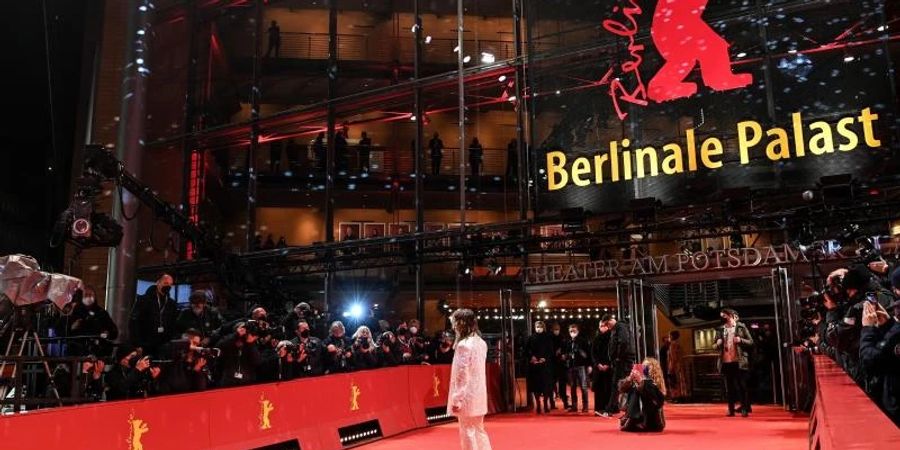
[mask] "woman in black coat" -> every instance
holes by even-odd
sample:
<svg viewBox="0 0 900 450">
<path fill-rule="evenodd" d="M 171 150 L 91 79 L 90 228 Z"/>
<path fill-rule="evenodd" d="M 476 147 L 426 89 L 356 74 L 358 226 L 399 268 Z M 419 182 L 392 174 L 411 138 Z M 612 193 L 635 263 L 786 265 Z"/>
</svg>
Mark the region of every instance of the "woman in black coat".
<svg viewBox="0 0 900 450">
<path fill-rule="evenodd" d="M 554 344 L 551 336 L 547 333 L 545 323 L 538 320 L 535 324 L 535 333 L 528 338 L 525 347 L 525 359 L 528 365 L 526 382 L 529 395 L 533 395 L 536 406 L 536 413 L 542 414 L 542 401 L 544 411 L 549 411 L 549 404 L 552 398 L 553 374 L 552 362 L 554 355 Z"/>
</svg>

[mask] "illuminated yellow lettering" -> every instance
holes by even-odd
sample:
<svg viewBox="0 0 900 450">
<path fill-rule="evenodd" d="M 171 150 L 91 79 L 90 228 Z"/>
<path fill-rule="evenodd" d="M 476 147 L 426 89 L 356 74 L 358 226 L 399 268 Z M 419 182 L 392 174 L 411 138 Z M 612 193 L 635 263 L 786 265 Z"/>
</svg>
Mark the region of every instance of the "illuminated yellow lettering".
<svg viewBox="0 0 900 450">
<path fill-rule="evenodd" d="M 547 164 L 548 186 L 548 190 L 552 191 L 563 188 L 568 182 L 568 176 L 564 168 L 566 161 L 566 157 L 564 153 L 560 151 L 547 152 Z M 557 181 L 557 177 L 559 177 L 559 181 Z"/>
<path fill-rule="evenodd" d="M 821 155 L 834 152 L 833 139 L 832 133 L 829 124 L 820 120 L 819 122 L 815 122 L 810 125 L 810 130 L 814 131 L 818 130 L 818 132 L 810 138 L 809 147 L 811 153 L 815 155 Z"/>
<path fill-rule="evenodd" d="M 800 113 L 792 113 L 792 120 L 794 135 L 794 139 L 796 147 L 796 154 L 799 158 L 805 156 L 805 140 L 803 132 L 802 118 Z"/>
<path fill-rule="evenodd" d="M 759 123 L 752 121 L 744 121 L 737 124 L 738 132 L 738 143 L 740 155 L 740 160 L 741 164 L 749 164 L 749 149 L 759 143 L 762 137 L 762 129 Z M 748 132 L 752 131 L 752 137 L 748 136 Z"/>
<path fill-rule="evenodd" d="M 878 120 L 879 116 L 876 114 L 872 114 L 870 108 L 865 108 L 862 112 L 858 119 L 863 124 L 864 134 L 864 138 L 867 146 L 874 148 L 881 147 L 881 141 L 877 139 L 874 134 L 873 122 Z"/>
<path fill-rule="evenodd" d="M 782 159 L 789 159 L 791 155 L 790 156 L 789 138 L 786 130 L 777 127 L 767 131 L 766 133 L 769 137 L 776 136 L 776 138 L 768 143 L 766 149 L 766 154 L 769 159 L 773 161 L 778 161 Z"/>
<path fill-rule="evenodd" d="M 667 175 L 671 175 L 684 172 L 683 166 L 682 149 L 678 144 L 671 143 L 666 145 L 662 148 L 664 152 L 670 152 L 670 154 L 663 159 L 663 172 Z"/>
<path fill-rule="evenodd" d="M 608 162 L 608 154 L 603 154 L 601 155 L 595 155 L 594 159 L 595 163 L 595 183 L 600 185 L 603 181 L 603 169 L 604 165 Z"/>
<path fill-rule="evenodd" d="M 697 171 L 696 143 L 695 138 L 694 129 L 691 128 L 686 131 L 686 148 L 688 152 L 688 167 L 690 171 Z"/>
<path fill-rule="evenodd" d="M 704 141 L 701 148 L 701 159 L 705 167 L 711 169 L 715 169 L 720 167 L 724 164 L 720 161 L 714 161 L 710 158 L 713 156 L 719 156 L 723 154 L 723 144 L 718 138 L 709 138 Z"/>
<path fill-rule="evenodd" d="M 581 176 L 590 173 L 590 164 L 588 159 L 584 157 L 578 157 L 573 163 L 572 168 L 572 172 L 571 177 L 574 184 L 578 186 L 586 186 L 590 184 L 590 181 L 587 179 L 582 179 Z"/>
<path fill-rule="evenodd" d="M 850 151 L 855 149 L 859 143 L 858 135 L 848 127 L 855 122 L 855 118 L 851 117 L 846 118 L 842 119 L 838 122 L 837 127 L 838 134 L 847 139 L 847 142 L 839 145 L 838 149 L 842 151 Z"/>
<path fill-rule="evenodd" d="M 658 158 L 655 147 L 646 147 L 636 151 L 638 177 L 641 178 L 645 176 L 645 160 L 649 160 L 650 170 L 650 176 L 658 176 Z"/>
</svg>

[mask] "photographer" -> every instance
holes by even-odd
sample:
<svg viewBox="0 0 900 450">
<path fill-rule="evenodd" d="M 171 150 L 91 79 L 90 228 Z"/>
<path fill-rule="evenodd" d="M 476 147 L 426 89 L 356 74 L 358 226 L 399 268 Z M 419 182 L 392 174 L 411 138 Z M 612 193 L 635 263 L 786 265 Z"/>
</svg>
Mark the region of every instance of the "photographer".
<svg viewBox="0 0 900 450">
<path fill-rule="evenodd" d="M 345 335 L 345 328 L 342 322 L 335 321 L 331 324 L 329 336 L 323 342 L 327 352 L 325 360 L 325 365 L 326 373 L 348 372 L 351 369 L 352 351 L 353 340 Z"/>
<path fill-rule="evenodd" d="M 171 362 L 164 369 L 159 384 L 159 391 L 165 394 L 172 393 L 197 392 L 206 390 L 208 386 L 208 360 L 218 355 L 218 349 L 210 349 L 201 347 L 201 332 L 194 329 L 188 329 L 183 334 L 181 339 L 170 342 L 165 353 L 171 358 Z"/>
<path fill-rule="evenodd" d="M 304 320 L 300 320 L 297 324 L 296 331 L 296 336 L 291 342 L 296 346 L 295 365 L 295 376 L 315 376 L 322 375 L 325 371 L 322 358 L 322 354 L 324 347 L 321 340 L 311 335 L 310 324 Z"/>
<path fill-rule="evenodd" d="M 454 337 L 452 333 L 448 331 L 441 334 L 440 343 L 434 353 L 433 364 L 446 365 L 452 364 L 453 358 L 455 353 L 453 347 Z"/>
<path fill-rule="evenodd" d="M 312 318 L 312 310 L 310 305 L 305 302 L 297 303 L 292 310 L 282 321 L 282 330 L 286 336 L 294 333 L 297 328 L 298 324 L 301 320 L 309 322 Z"/>
<path fill-rule="evenodd" d="M 377 353 L 380 366 L 385 367 L 391 367 L 399 365 L 402 360 L 396 336 L 391 331 L 387 331 L 381 334 L 378 344 Z"/>
<path fill-rule="evenodd" d="M 201 336 L 201 341 L 199 346 L 209 346 L 212 338 L 211 337 L 222 325 L 222 319 L 219 313 L 209 308 L 208 303 L 208 297 L 206 292 L 198 290 L 192 292 L 189 298 L 190 307 L 180 312 L 176 320 L 176 328 L 179 333 L 183 333 L 190 329 L 198 331 Z"/>
<path fill-rule="evenodd" d="M 868 297 L 872 297 L 875 301 L 883 306 L 890 303 L 890 296 L 883 292 L 872 292 L 868 295 L 868 291 L 873 287 L 871 275 L 866 268 L 857 266 L 850 269 L 839 269 L 830 274 L 828 280 L 828 290 L 825 295 L 826 321 L 826 328 L 825 339 L 828 346 L 833 348 L 835 359 L 845 370 L 849 375 L 861 385 L 865 385 L 866 377 L 859 365 L 859 347 L 863 307 Z"/>
<path fill-rule="evenodd" d="M 374 339 L 372 337 L 370 329 L 366 326 L 360 326 L 353 335 L 352 358 L 352 366 L 354 370 L 364 370 L 376 368 L 379 366 Z"/>
<path fill-rule="evenodd" d="M 159 378 L 161 371 L 160 367 L 151 367 L 150 356 L 143 356 L 142 349 L 131 347 L 127 345 L 120 345 L 116 350 L 113 357 L 117 364 L 106 374 L 105 380 L 106 388 L 106 400 L 145 398 L 155 392 L 155 380 Z"/>
<path fill-rule="evenodd" d="M 223 338 L 219 346 L 221 353 L 219 360 L 220 369 L 219 386 L 226 387 L 252 384 L 257 378 L 257 371 L 262 362 L 257 341 L 262 330 L 260 322 L 250 320 L 250 321 L 238 323 L 233 333 Z"/>
<path fill-rule="evenodd" d="M 113 346 L 111 342 L 118 337 L 118 328 L 104 308 L 96 304 L 94 288 L 85 285 L 80 302 L 75 303 L 71 315 L 68 319 L 69 323 L 68 330 L 69 336 L 76 337 L 84 337 L 83 339 L 75 340 L 70 343 L 69 354 L 74 356 L 92 354 L 101 357 L 107 357 L 111 355 Z"/>
<path fill-rule="evenodd" d="M 420 327 L 420 322 L 416 319 L 409 320 L 409 341 L 412 348 L 415 361 L 419 363 L 425 363 L 429 362 L 430 358 L 428 351 L 428 347 L 430 344 L 430 340 L 425 336 Z"/>
<path fill-rule="evenodd" d="M 80 377 L 80 385 L 83 396 L 91 401 L 101 401 L 104 391 L 103 377 L 105 366 L 105 362 L 101 359 L 99 359 L 91 354 L 86 361 L 82 362 L 82 367 Z"/>
<path fill-rule="evenodd" d="M 873 392 L 873 397 L 895 424 L 900 425 L 900 300 L 894 300 L 886 309 L 877 303 L 867 302 L 863 308 L 861 339 L 859 356 L 861 365 L 867 374 L 880 380 L 880 392 Z M 900 298 L 900 269 L 895 269 L 891 274 L 890 278 L 894 295 Z M 889 317 L 889 311 L 893 313 L 893 317 Z"/>
</svg>

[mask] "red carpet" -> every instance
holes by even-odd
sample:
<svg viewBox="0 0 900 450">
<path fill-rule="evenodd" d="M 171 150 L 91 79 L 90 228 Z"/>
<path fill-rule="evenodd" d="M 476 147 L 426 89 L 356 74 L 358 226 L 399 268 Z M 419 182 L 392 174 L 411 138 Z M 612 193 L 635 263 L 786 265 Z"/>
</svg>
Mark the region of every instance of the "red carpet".
<svg viewBox="0 0 900 450">
<path fill-rule="evenodd" d="M 637 434 L 620 432 L 617 428 L 618 420 L 601 418 L 585 414 L 571 414 L 555 411 L 549 415 L 539 416 L 528 414 L 504 415 L 489 417 L 485 424 L 495 450 L 550 448 L 573 450 L 585 449 L 595 450 L 601 447 L 666 450 L 719 450 L 726 448 L 781 450 L 800 450 L 808 448 L 808 416 L 795 415 L 773 406 L 754 406 L 754 412 L 749 418 L 725 417 L 725 405 L 666 405 L 667 427 L 663 433 Z M 366 450 L 439 450 L 459 448 L 456 422 L 416 431 L 360 447 Z"/>
</svg>

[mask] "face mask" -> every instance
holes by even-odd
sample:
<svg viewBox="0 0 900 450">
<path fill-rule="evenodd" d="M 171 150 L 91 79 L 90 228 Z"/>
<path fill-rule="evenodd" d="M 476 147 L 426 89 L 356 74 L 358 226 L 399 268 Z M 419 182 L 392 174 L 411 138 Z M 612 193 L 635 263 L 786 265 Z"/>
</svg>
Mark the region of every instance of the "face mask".
<svg viewBox="0 0 900 450">
<path fill-rule="evenodd" d="M 409 330 L 411 334 L 416 334 L 418 330 L 418 328 L 416 327 L 411 327 Z"/>
<path fill-rule="evenodd" d="M 578 332 L 574 332 L 574 331 L 569 333 L 572 338 L 573 338 L 577 337 L 578 334 L 579 333 Z"/>
<path fill-rule="evenodd" d="M 542 327 L 538 327 L 534 330 L 538 333 L 542 333 L 546 330 Z"/>
<path fill-rule="evenodd" d="M 94 304 L 95 302 L 95 298 L 93 297 L 83 297 L 82 303 L 86 306 L 90 306 Z"/>
<path fill-rule="evenodd" d="M 300 336 L 303 338 L 308 338 L 310 334 L 310 331 L 307 329 L 303 329 L 305 330 L 300 331 Z"/>
<path fill-rule="evenodd" d="M 160 288 L 160 291 L 163 295 L 168 296 L 171 290 L 171 286 L 164 286 Z"/>
<path fill-rule="evenodd" d="M 560 334 L 560 330 L 553 330 L 553 334 L 557 336 Z"/>
</svg>

